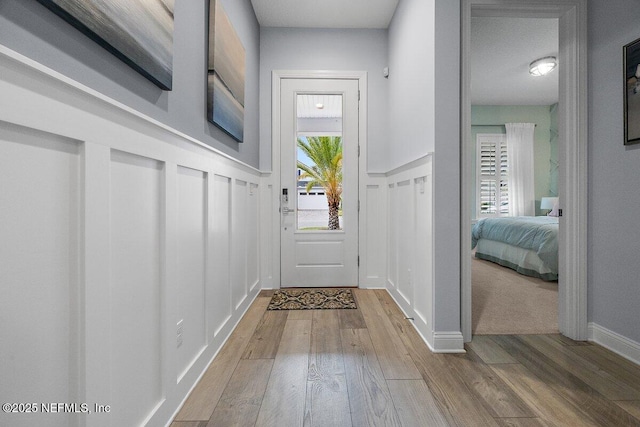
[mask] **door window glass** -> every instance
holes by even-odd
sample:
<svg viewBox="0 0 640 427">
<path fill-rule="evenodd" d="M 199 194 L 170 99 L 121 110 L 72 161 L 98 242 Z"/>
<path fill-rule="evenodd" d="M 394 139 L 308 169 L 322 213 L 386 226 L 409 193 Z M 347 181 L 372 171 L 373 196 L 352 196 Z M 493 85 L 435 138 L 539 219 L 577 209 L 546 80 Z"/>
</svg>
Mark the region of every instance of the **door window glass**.
<svg viewBox="0 0 640 427">
<path fill-rule="evenodd" d="M 342 188 L 343 180 L 342 95 L 312 94 L 299 94 L 297 98 L 296 108 L 297 114 L 296 175 L 297 179 L 296 198 L 296 219 L 297 229 L 301 231 L 313 231 L 342 230 Z"/>
</svg>

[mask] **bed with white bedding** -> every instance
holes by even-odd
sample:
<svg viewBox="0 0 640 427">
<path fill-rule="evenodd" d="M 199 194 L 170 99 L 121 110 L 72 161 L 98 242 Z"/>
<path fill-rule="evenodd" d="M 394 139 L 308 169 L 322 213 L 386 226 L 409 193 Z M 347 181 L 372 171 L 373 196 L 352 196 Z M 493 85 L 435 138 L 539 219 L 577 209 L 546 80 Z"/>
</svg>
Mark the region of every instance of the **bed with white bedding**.
<svg viewBox="0 0 640 427">
<path fill-rule="evenodd" d="M 558 280 L 558 217 L 542 216 L 538 217 L 512 217 L 486 218 L 480 219 L 472 228 L 472 248 L 476 249 L 475 258 L 488 260 L 513 269 L 522 274 L 550 281 Z"/>
</svg>

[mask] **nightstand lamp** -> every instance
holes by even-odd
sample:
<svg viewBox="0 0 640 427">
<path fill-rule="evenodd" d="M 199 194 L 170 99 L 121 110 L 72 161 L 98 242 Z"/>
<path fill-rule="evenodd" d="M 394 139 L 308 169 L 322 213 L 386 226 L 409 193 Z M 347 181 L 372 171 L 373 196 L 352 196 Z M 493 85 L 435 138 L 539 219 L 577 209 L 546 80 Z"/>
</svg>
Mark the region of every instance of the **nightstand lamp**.
<svg viewBox="0 0 640 427">
<path fill-rule="evenodd" d="M 542 210 L 546 210 L 550 211 L 546 214 L 549 215 L 553 209 L 557 204 L 559 199 L 558 197 L 543 197 L 541 198 L 540 209 Z"/>
</svg>

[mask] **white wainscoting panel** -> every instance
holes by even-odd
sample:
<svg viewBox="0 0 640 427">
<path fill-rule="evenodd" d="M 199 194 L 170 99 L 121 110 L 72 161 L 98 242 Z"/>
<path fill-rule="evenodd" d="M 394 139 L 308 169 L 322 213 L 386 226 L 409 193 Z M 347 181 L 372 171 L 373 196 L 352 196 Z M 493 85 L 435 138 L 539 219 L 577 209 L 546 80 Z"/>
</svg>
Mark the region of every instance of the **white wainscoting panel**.
<svg viewBox="0 0 640 427">
<path fill-rule="evenodd" d="M 396 217 L 394 218 L 397 222 L 395 228 L 398 238 L 396 242 L 397 272 L 396 290 L 406 304 L 412 304 L 413 300 L 413 294 L 412 271 L 414 267 L 415 244 L 416 240 L 415 235 L 415 209 L 413 197 L 413 190 L 410 179 L 407 179 L 396 182 Z"/>
<path fill-rule="evenodd" d="M 3 403 L 73 401 L 77 399 L 78 356 L 72 349 L 78 345 L 79 190 L 80 170 L 79 142 L 0 121 L 0 288 L 2 292 L 0 299 L 0 394 Z M 38 425 L 69 426 L 72 418 L 67 414 L 42 414 L 38 406 L 38 413 L 21 416 L 3 411 L 0 415 L 0 425 L 15 426 Z"/>
<path fill-rule="evenodd" d="M 164 394 L 162 385 L 161 318 L 162 283 L 161 261 L 162 209 L 161 198 L 164 191 L 162 184 L 163 163 L 151 159 L 114 150 L 111 154 L 110 187 L 110 238 L 111 339 L 111 389 L 118 392 L 111 394 L 112 422 L 116 425 L 140 425 L 150 416 L 159 404 Z"/>
<path fill-rule="evenodd" d="M 388 231 L 387 252 L 387 286 L 396 291 L 398 280 L 398 256 L 399 252 L 398 248 L 400 243 L 398 234 L 400 221 L 399 216 L 400 208 L 398 203 L 399 201 L 397 186 L 394 183 L 388 184 L 388 198 L 387 202 L 388 218 L 388 222 L 386 227 Z"/>
<path fill-rule="evenodd" d="M 246 260 L 247 280 L 248 292 L 252 294 L 260 283 L 259 273 L 260 257 L 259 211 L 260 189 L 258 183 L 249 183 L 249 190 L 247 196 L 246 240 L 247 244 L 246 248 L 247 262 Z"/>
<path fill-rule="evenodd" d="M 176 224 L 177 252 L 176 256 L 177 266 L 177 307 L 176 330 L 177 364 L 178 380 L 180 381 L 206 346 L 206 309 L 205 300 L 207 247 L 206 238 L 208 234 L 207 227 L 208 196 L 207 187 L 207 174 L 199 170 L 178 166 L 177 171 L 177 219 Z M 181 325 L 178 333 L 178 324 Z"/>
<path fill-rule="evenodd" d="M 369 287 L 384 287 L 386 272 L 386 241 L 387 237 L 386 220 L 387 213 L 385 207 L 387 200 L 386 179 L 382 178 L 369 177 L 368 184 L 364 185 L 364 199 L 361 199 L 361 219 L 363 223 L 360 229 L 361 236 L 360 245 L 360 286 L 364 288 Z"/>
<path fill-rule="evenodd" d="M 73 81 L 0 45 L 0 280 L 3 293 L 0 303 L 0 394 L 5 402 L 85 402 L 111 406 L 108 414 L 0 414 L 0 425 L 22 426 L 167 426 L 259 291 L 262 274 L 259 248 L 262 178 L 261 172 Z M 182 345 L 178 345 L 177 322 L 182 321 Z"/>
<path fill-rule="evenodd" d="M 212 253 L 213 263 L 212 280 L 208 289 L 209 302 L 211 309 L 208 313 L 211 327 L 209 337 L 211 341 L 216 336 L 231 317 L 233 312 L 231 297 L 231 253 L 229 249 L 231 245 L 231 178 L 215 175 L 213 182 L 214 191 L 213 216 L 211 229 L 213 234 L 213 249 Z"/>
<path fill-rule="evenodd" d="M 433 317 L 433 200 L 432 155 L 428 155 L 387 174 L 388 202 L 388 214 L 387 229 L 389 234 L 387 252 L 388 268 L 387 289 L 407 316 L 413 318 L 414 326 L 432 349 L 438 351 L 434 342 Z"/>
<path fill-rule="evenodd" d="M 247 211 L 248 207 L 247 195 L 248 189 L 247 182 L 242 180 L 235 180 L 233 187 L 233 202 L 235 208 L 232 213 L 232 239 L 231 244 L 233 257 L 231 264 L 232 286 L 232 296 L 233 308 L 236 309 L 240 306 L 247 296 L 247 267 L 246 263 L 247 259 L 246 249 L 247 245 L 247 222 L 246 220 L 249 216 Z"/>
<path fill-rule="evenodd" d="M 276 218 L 279 218 L 277 206 L 274 201 L 274 187 L 271 181 L 271 174 L 266 174 L 261 177 L 259 189 L 260 189 L 259 217 L 260 254 L 261 276 L 260 280 L 263 289 L 272 289 L 276 286 L 274 276 L 276 257 L 279 263 L 279 258 L 275 256 L 276 250 L 278 254 L 280 244 L 279 233 L 276 238 L 276 232 L 279 232 L 279 228 L 274 228 L 274 222 Z"/>
<path fill-rule="evenodd" d="M 414 179 L 414 217 L 412 221 L 415 225 L 415 256 L 413 276 L 414 304 L 415 320 L 421 322 L 424 328 L 432 328 L 431 320 L 433 315 L 432 305 L 433 285 L 433 198 L 430 190 L 434 187 L 431 174 Z"/>
</svg>

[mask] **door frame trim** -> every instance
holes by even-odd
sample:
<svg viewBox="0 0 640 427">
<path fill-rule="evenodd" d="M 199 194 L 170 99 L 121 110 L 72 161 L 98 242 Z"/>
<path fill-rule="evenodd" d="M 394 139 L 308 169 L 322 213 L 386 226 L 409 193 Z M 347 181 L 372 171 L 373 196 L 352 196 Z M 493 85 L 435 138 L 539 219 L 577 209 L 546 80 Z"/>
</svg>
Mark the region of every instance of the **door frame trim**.
<svg viewBox="0 0 640 427">
<path fill-rule="evenodd" d="M 272 171 L 273 205 L 274 211 L 272 222 L 273 237 L 272 242 L 273 272 L 273 288 L 281 288 L 281 237 L 280 228 L 281 224 L 279 187 L 281 178 L 280 169 L 281 137 L 280 124 L 281 116 L 280 112 L 281 104 L 281 80 L 286 79 L 318 79 L 357 80 L 360 93 L 358 134 L 359 134 L 360 155 L 358 161 L 358 194 L 359 200 L 363 193 L 362 186 L 365 182 L 366 172 L 367 146 L 367 71 L 317 70 L 272 70 L 272 120 L 271 124 L 272 146 Z M 364 230 L 361 212 L 358 211 L 358 249 L 360 253 L 361 241 Z M 360 266 L 358 266 L 358 282 L 360 279 Z"/>
<path fill-rule="evenodd" d="M 559 109 L 559 190 L 565 215 L 561 218 L 559 259 L 560 263 L 559 302 L 559 331 L 573 340 L 584 340 L 588 339 L 587 308 L 587 196 L 588 159 L 587 62 L 587 6 L 585 0 L 462 0 L 461 21 L 461 194 L 461 323 L 465 343 L 472 339 L 471 293 L 471 259 L 469 253 L 471 246 L 471 205 L 470 201 L 471 163 L 471 133 L 470 66 L 469 62 L 471 16 L 553 18 L 559 18 L 560 56 Z"/>
</svg>

